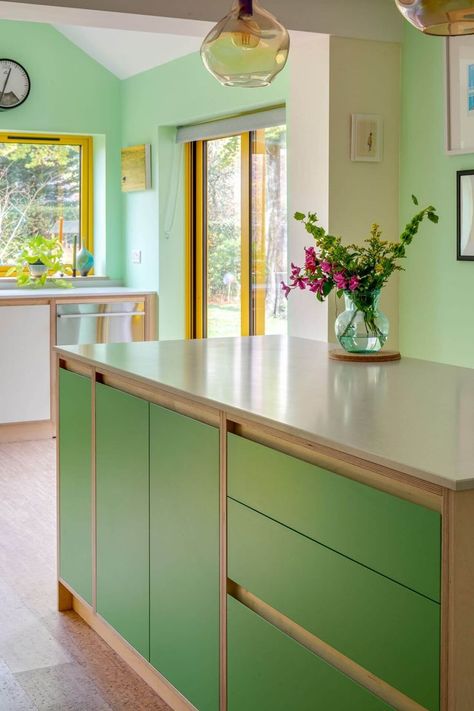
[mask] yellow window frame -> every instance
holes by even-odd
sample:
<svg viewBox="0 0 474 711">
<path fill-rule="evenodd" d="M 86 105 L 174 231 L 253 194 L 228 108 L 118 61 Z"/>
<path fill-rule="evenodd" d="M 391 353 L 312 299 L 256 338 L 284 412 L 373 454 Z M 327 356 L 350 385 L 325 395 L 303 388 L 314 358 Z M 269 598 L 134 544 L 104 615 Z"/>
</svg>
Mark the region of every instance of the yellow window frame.
<svg viewBox="0 0 474 711">
<path fill-rule="evenodd" d="M 81 177 L 80 222 L 81 242 L 89 251 L 93 252 L 94 244 L 94 236 L 93 231 L 94 225 L 93 202 L 93 136 L 75 135 L 50 134 L 15 132 L 0 132 L 0 143 L 20 143 L 44 145 L 66 145 L 81 146 Z M 0 276 L 4 276 L 11 267 L 7 265 L 0 265 Z"/>
</svg>

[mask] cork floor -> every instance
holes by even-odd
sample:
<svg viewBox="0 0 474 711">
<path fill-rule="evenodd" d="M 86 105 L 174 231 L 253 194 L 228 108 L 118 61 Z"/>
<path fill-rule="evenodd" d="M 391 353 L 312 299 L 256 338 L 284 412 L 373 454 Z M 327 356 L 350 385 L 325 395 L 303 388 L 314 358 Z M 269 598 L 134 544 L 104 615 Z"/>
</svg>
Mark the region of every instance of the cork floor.
<svg viewBox="0 0 474 711">
<path fill-rule="evenodd" d="M 164 711 L 170 709 L 74 612 L 58 613 L 56 609 L 56 556 L 55 445 L 53 441 L 0 444 L 0 711 Z"/>
</svg>

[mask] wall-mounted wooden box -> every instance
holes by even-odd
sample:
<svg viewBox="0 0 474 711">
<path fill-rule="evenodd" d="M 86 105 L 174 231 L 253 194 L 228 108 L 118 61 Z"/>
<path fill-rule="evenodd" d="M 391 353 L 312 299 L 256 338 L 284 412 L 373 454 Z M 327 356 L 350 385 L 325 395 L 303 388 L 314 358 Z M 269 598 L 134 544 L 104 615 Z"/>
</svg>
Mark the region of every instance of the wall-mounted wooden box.
<svg viewBox="0 0 474 711">
<path fill-rule="evenodd" d="M 150 144 L 143 144 L 122 149 L 121 153 L 122 159 L 122 192 L 129 192 L 147 190 L 151 188 L 151 148 Z"/>
</svg>

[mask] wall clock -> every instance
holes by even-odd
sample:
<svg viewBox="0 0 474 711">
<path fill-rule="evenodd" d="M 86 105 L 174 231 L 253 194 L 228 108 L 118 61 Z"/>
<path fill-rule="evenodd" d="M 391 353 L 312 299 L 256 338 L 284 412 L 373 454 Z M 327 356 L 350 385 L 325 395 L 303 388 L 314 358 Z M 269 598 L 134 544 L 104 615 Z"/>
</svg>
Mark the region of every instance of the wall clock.
<svg viewBox="0 0 474 711">
<path fill-rule="evenodd" d="M 31 85 L 29 76 L 24 67 L 14 60 L 3 58 L 0 61 L 0 110 L 12 109 L 21 105 L 27 98 L 29 94 Z"/>
</svg>

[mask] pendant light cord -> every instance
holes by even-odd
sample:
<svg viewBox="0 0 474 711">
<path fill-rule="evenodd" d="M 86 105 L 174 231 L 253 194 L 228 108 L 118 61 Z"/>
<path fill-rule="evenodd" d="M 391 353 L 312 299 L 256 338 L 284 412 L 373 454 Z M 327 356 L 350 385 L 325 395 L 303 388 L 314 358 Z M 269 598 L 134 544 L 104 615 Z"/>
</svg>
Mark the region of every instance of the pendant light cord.
<svg viewBox="0 0 474 711">
<path fill-rule="evenodd" d="M 241 12 L 238 14 L 241 15 L 249 16 L 253 15 L 253 0 L 240 0 L 240 4 Z"/>
</svg>

